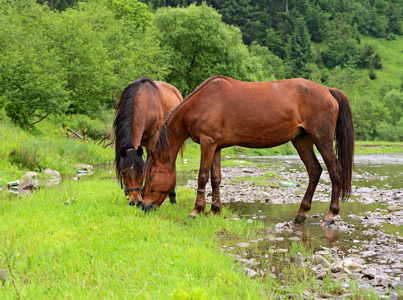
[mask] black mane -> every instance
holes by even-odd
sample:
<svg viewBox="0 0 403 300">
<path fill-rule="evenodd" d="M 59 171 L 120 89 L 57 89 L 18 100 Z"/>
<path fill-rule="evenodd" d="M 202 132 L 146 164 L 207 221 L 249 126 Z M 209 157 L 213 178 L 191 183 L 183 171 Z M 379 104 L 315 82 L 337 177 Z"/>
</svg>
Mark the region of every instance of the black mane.
<svg viewBox="0 0 403 300">
<path fill-rule="evenodd" d="M 121 181 L 121 171 L 123 167 L 130 163 L 132 163 L 135 168 L 140 170 L 143 168 L 144 164 L 143 158 L 137 155 L 136 151 L 128 151 L 126 157 L 122 159 L 121 154 L 121 149 L 124 148 L 129 149 L 134 148 L 132 138 L 132 130 L 134 111 L 135 94 L 143 83 L 150 83 L 155 89 L 158 89 L 154 82 L 148 78 L 142 78 L 134 81 L 124 89 L 116 106 L 115 120 L 113 124 L 115 137 L 115 163 L 116 173 L 119 181 Z"/>
</svg>

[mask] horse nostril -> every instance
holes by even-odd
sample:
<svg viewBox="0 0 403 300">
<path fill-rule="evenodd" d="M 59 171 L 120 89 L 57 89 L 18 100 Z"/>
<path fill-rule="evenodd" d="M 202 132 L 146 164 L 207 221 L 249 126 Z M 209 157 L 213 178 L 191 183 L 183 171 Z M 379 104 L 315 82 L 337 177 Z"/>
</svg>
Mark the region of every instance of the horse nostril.
<svg viewBox="0 0 403 300">
<path fill-rule="evenodd" d="M 137 205 L 135 203 L 131 202 L 129 202 L 129 205 L 132 206 Z"/>
<path fill-rule="evenodd" d="M 155 210 L 155 208 L 154 204 L 144 205 L 142 203 L 142 207 L 145 213 L 149 212 L 150 211 Z"/>
</svg>

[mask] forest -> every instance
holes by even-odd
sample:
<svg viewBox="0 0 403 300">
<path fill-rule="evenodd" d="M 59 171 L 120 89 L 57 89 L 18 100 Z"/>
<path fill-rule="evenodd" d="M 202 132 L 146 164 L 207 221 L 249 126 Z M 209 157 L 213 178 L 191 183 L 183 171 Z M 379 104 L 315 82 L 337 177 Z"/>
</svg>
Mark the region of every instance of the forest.
<svg viewBox="0 0 403 300">
<path fill-rule="evenodd" d="M 106 122 L 113 116 L 115 103 L 124 87 L 137 78 L 146 77 L 171 83 L 186 96 L 211 75 L 223 75 L 246 81 L 265 81 L 301 77 L 344 91 L 349 98 L 353 109 L 357 140 L 403 141 L 403 3 L 399 0 L 282 0 L 211 0 L 205 1 L 169 0 L 91 0 L 80 2 L 73 0 L 0 0 L 0 120 L 28 129 L 45 119 L 54 119 L 56 123 L 68 116 L 81 116 Z"/>
</svg>

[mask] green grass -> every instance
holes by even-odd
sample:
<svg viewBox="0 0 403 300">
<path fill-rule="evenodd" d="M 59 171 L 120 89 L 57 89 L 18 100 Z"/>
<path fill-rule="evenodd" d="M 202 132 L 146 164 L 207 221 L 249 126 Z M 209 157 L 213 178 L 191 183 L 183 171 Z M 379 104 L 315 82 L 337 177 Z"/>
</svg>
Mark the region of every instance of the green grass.
<svg viewBox="0 0 403 300">
<path fill-rule="evenodd" d="M 276 173 L 274 172 L 268 172 L 264 174 L 264 176 L 255 177 L 251 176 L 239 177 L 234 178 L 231 182 L 233 184 L 241 183 L 246 181 L 251 182 L 255 185 L 265 187 L 278 187 L 279 185 L 279 181 L 280 181 L 282 177 Z"/>
<path fill-rule="evenodd" d="M 227 231 L 236 236 L 247 235 L 261 225 L 250 225 L 245 222 L 232 222 L 228 211 L 223 212 L 224 217 L 188 219 L 186 214 L 191 210 L 192 202 L 189 190 L 179 190 L 182 198 L 178 206 L 165 205 L 159 212 L 145 215 L 141 210 L 128 206 L 115 180 L 98 179 L 66 183 L 61 189 L 42 189 L 30 198 L 4 200 L 0 201 L 0 213 L 2 221 L 0 227 L 0 244 L 3 249 L 7 249 L 7 242 L 13 241 L 13 247 L 18 255 L 16 262 L 12 269 L 12 274 L 19 286 L 23 286 L 21 293 L 29 298 L 75 298 L 85 297 L 108 298 L 145 298 L 184 297 L 207 298 L 210 294 L 222 298 L 227 294 L 232 298 L 256 298 L 264 288 L 261 281 L 251 281 L 239 270 L 239 266 L 233 263 L 231 258 L 219 253 L 217 234 L 222 231 Z M 6 285 L 0 289 L 0 299 L 11 298 L 16 294 L 10 281 L 6 281 Z M 25 284 L 23 281 L 27 259 L 32 255 L 33 259 Z M 0 269 L 7 269 L 4 258 L 0 263 Z M 70 199 L 71 204 L 63 205 Z"/>
<path fill-rule="evenodd" d="M 403 36 L 396 36 L 396 40 L 389 41 L 382 38 L 377 38 L 364 36 L 360 39 L 362 44 L 367 44 L 372 45 L 377 53 L 381 56 L 383 68 L 375 71 L 378 78 L 370 82 L 379 88 L 385 85 L 388 86 L 388 85 L 400 91 L 403 77 L 402 71 L 403 69 L 403 60 L 402 56 L 403 46 Z M 368 70 L 362 70 L 363 73 L 368 73 Z"/>
<path fill-rule="evenodd" d="M 92 142 L 88 142 L 84 143 L 79 140 L 69 140 L 61 134 L 59 128 L 43 132 L 37 129 L 26 131 L 7 123 L 0 122 L 0 185 L 4 185 L 6 182 L 20 179 L 22 175 L 29 171 L 36 171 L 40 172 L 47 168 L 58 171 L 63 175 L 72 175 L 76 173 L 76 164 L 90 164 L 94 166 L 110 164 L 114 161 L 114 149 L 109 148 L 104 148 Z"/>
<path fill-rule="evenodd" d="M 379 142 L 367 141 L 356 141 L 355 144 L 355 153 L 357 154 L 362 153 L 360 154 L 377 153 L 402 153 L 403 151 L 403 143 L 401 142 L 385 142 L 377 141 Z"/>
<path fill-rule="evenodd" d="M 304 291 L 337 294 L 351 292 L 359 298 L 364 298 L 365 292 L 357 290 L 347 291 L 340 290 L 340 284 L 335 283 L 323 286 L 310 270 L 293 264 L 286 260 L 299 251 L 309 257 L 312 253 L 300 244 L 293 244 L 288 254 L 273 254 L 265 263 L 269 270 L 273 264 L 285 275 L 277 278 L 256 276 L 253 280 L 244 273 L 242 265 L 235 262 L 231 255 L 227 255 L 220 249 L 224 243 L 252 240 L 267 234 L 267 224 L 261 221 L 232 220 L 232 211 L 224 209 L 221 215 L 191 219 L 187 217 L 194 205 L 194 191 L 186 188 L 178 189 L 178 205 L 165 204 L 156 212 L 145 214 L 139 209 L 128 205 L 115 179 L 105 170 L 94 178 L 85 176 L 79 181 L 67 181 L 59 188 L 41 189 L 31 196 L 20 198 L 10 195 L 0 199 L 0 270 L 8 270 L 8 276 L 0 290 L 0 299 L 41 299 L 82 298 L 133 299 L 265 299 L 284 294 L 302 295 Z M 260 251 L 257 246 L 250 249 L 258 257 Z"/>
</svg>

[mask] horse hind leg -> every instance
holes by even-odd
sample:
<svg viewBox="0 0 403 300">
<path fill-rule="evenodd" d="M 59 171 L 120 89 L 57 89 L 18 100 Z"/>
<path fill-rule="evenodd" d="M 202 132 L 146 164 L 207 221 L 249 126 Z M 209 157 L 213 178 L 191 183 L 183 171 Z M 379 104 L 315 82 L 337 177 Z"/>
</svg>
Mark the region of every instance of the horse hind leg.
<svg viewBox="0 0 403 300">
<path fill-rule="evenodd" d="M 311 204 L 314 192 L 316 188 L 320 178 L 322 172 L 322 168 L 320 164 L 317 159 L 313 150 L 313 143 L 311 137 L 305 132 L 293 139 L 292 142 L 305 166 L 307 170 L 309 177 L 309 183 L 303 199 L 300 206 L 295 218 L 294 223 L 299 224 L 305 221 L 306 217 L 306 213 L 311 209 Z"/>
<path fill-rule="evenodd" d="M 332 183 L 332 187 L 331 200 L 329 211 L 322 222 L 320 226 L 328 226 L 334 223 L 334 218 L 339 212 L 339 198 L 341 190 L 341 185 L 342 169 L 337 159 L 335 152 L 333 148 L 333 139 L 328 139 L 327 141 L 323 141 L 315 144 L 323 159 L 327 167 L 330 178 Z"/>
<path fill-rule="evenodd" d="M 215 152 L 211 168 L 211 174 L 212 196 L 212 202 L 211 211 L 213 214 L 217 214 L 221 211 L 222 203 L 220 199 L 220 191 L 219 191 L 221 180 L 221 149 L 217 149 Z"/>
</svg>

